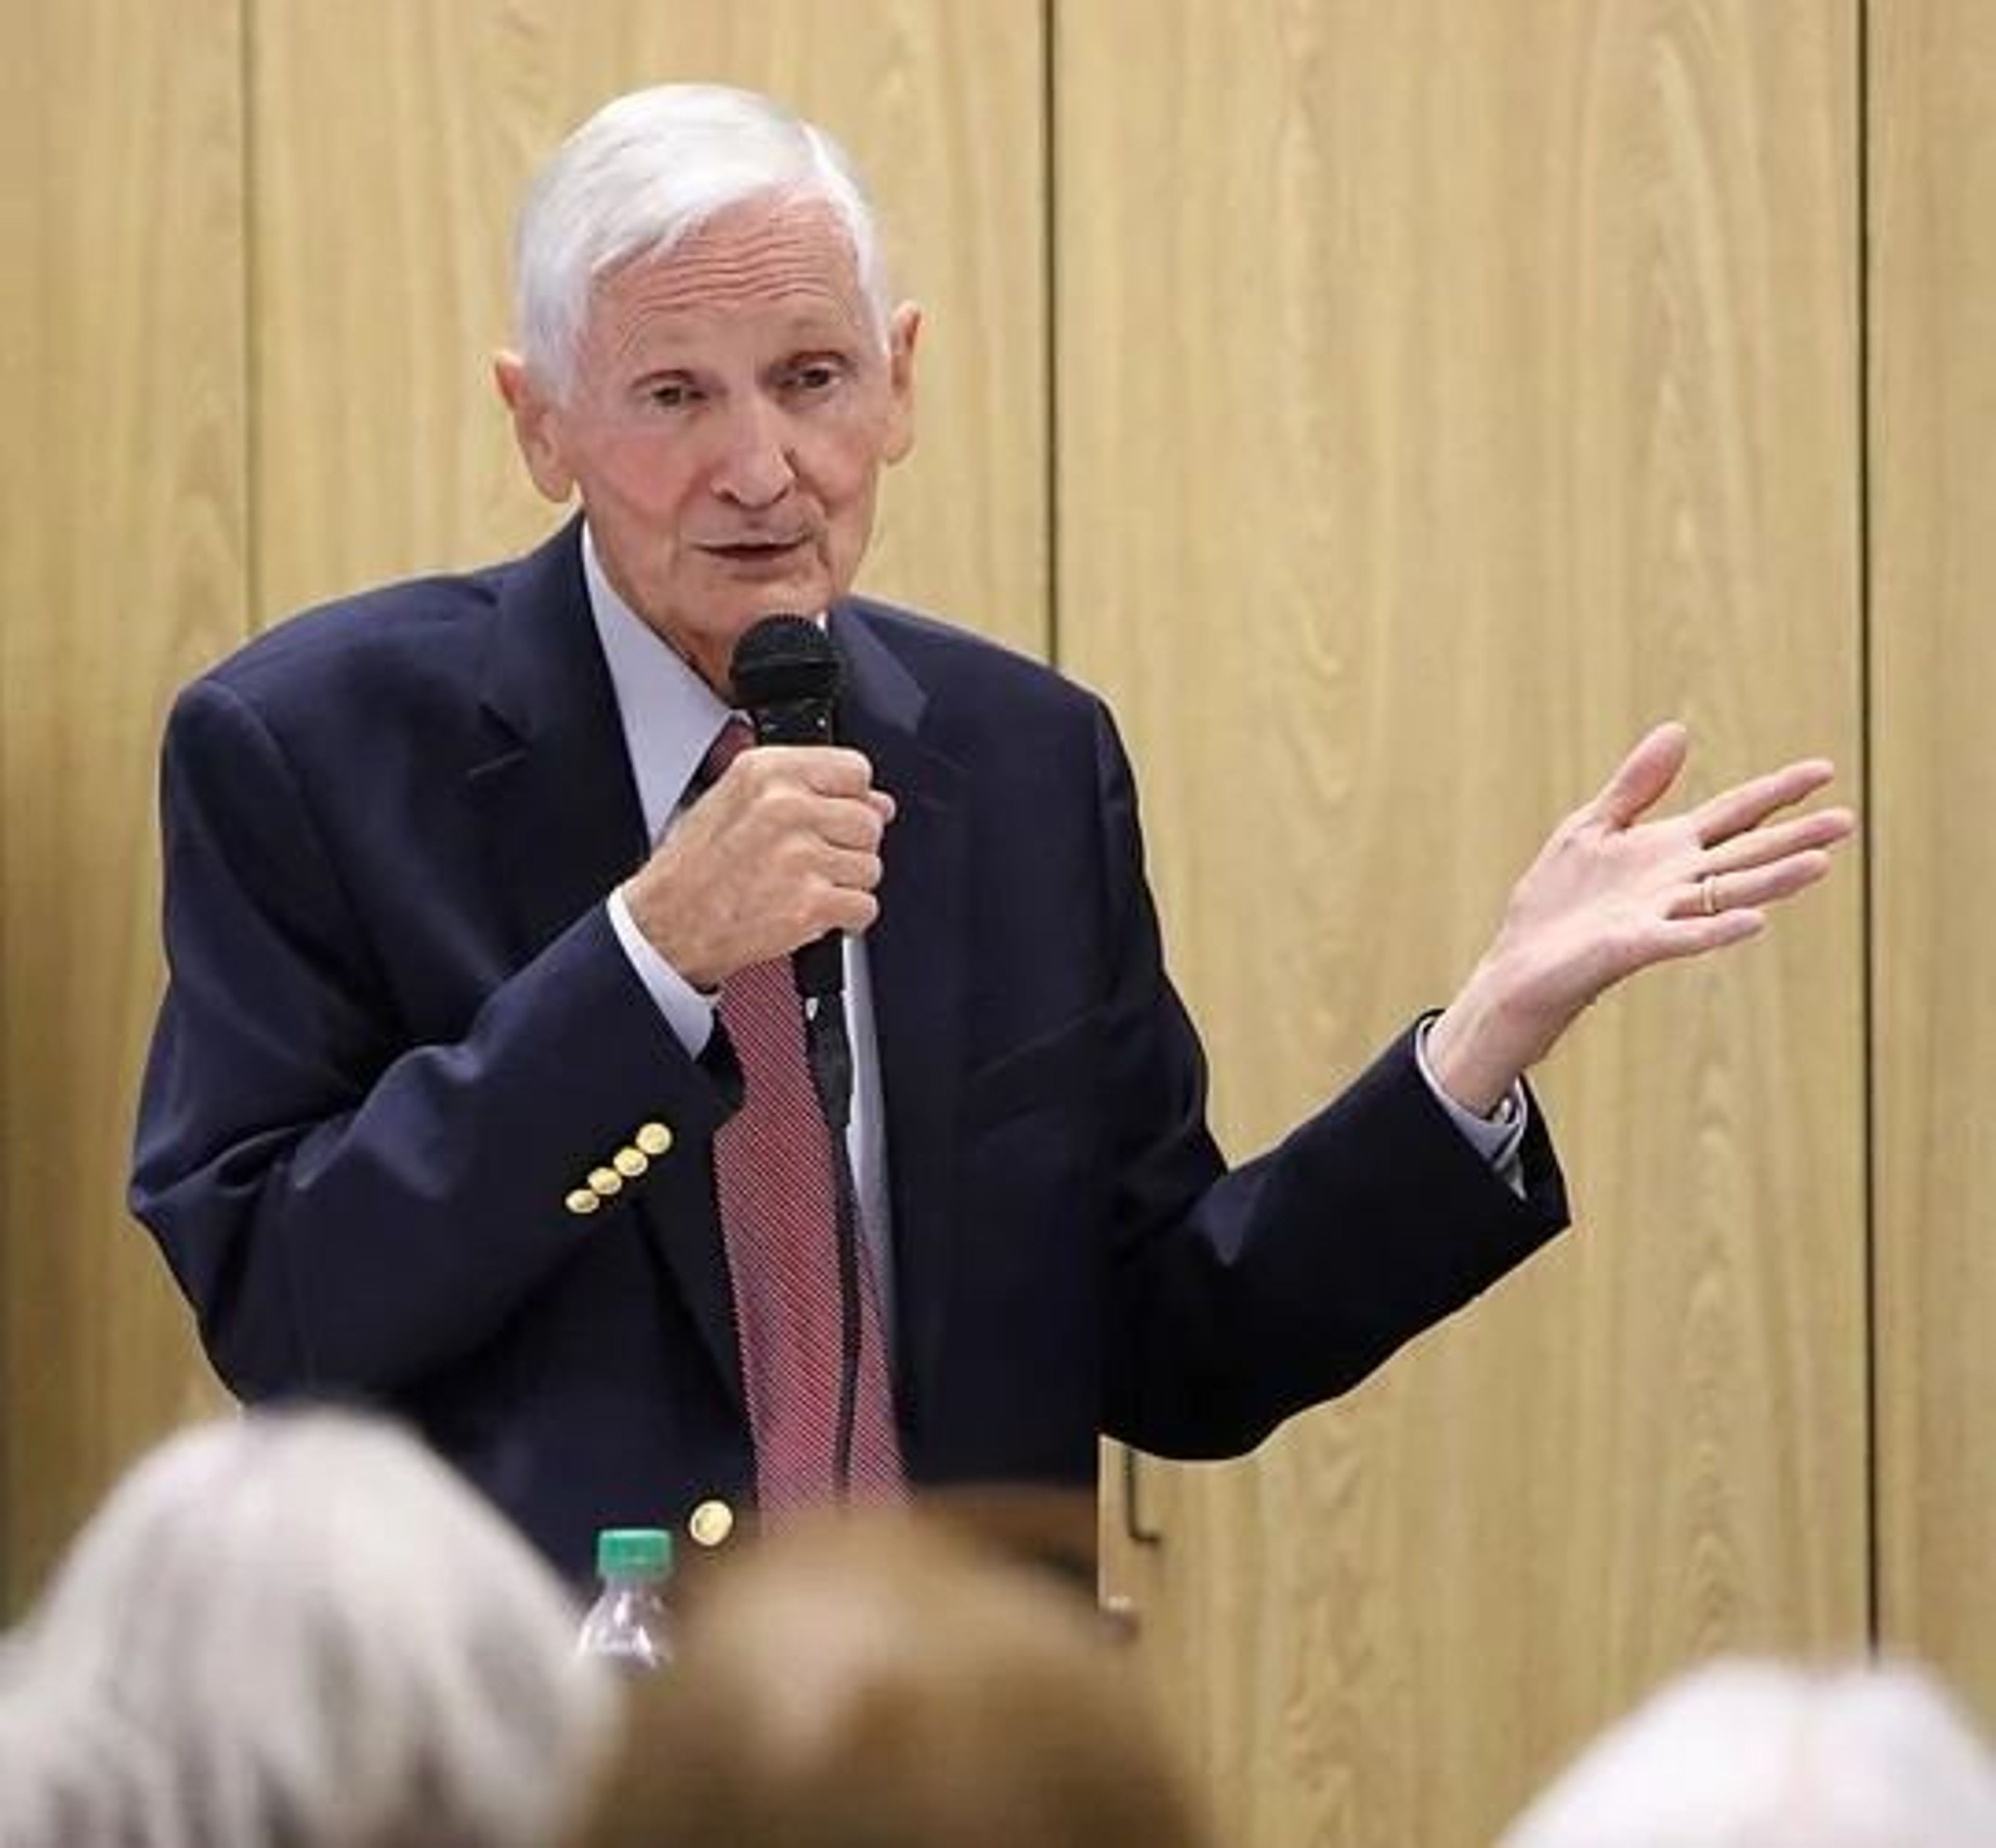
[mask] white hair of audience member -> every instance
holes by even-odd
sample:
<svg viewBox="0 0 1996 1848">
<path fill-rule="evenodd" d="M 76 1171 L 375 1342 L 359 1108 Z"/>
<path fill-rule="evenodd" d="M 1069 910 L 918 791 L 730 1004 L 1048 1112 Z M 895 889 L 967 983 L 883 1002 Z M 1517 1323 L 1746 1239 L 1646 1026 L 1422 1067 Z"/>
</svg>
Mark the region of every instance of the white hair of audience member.
<svg viewBox="0 0 1996 1848">
<path fill-rule="evenodd" d="M 821 202 L 831 210 L 852 243 L 857 275 L 884 351 L 891 307 L 877 226 L 862 181 L 848 156 L 831 136 L 755 93 L 711 84 L 667 84 L 629 93 L 607 103 L 570 135 L 535 175 L 524 199 L 514 241 L 515 333 L 530 376 L 553 397 L 567 396 L 594 285 L 604 274 L 633 260 L 662 256 L 724 210 L 759 199 Z"/>
<path fill-rule="evenodd" d="M 1499 1848 L 1967 1848 L 1996 1843 L 1996 1762 L 1966 1719 L 1929 1675 L 1904 1665 L 1814 1671 L 1770 1662 L 1719 1661 L 1680 1677 L 1602 1734 L 1512 1825 Z"/>
<path fill-rule="evenodd" d="M 577 1613 L 556 1576 L 500 1516 L 413 1437 L 394 1426 L 347 1412 L 261 1413 L 192 1429 L 167 1440 L 127 1475 L 77 1539 L 36 1609 L 0 1652 L 0 1844 L 13 1848 L 516 1848 L 555 1839 L 583 1800 L 616 1727 L 618 1695 L 604 1670 L 575 1656 Z"/>
</svg>

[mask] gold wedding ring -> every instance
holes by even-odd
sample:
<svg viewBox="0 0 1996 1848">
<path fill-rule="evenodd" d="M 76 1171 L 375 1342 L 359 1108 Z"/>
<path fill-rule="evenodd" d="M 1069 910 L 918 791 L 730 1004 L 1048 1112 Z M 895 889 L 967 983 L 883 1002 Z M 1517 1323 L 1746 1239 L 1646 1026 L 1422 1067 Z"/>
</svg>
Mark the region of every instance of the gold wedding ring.
<svg viewBox="0 0 1996 1848">
<path fill-rule="evenodd" d="M 1718 915 L 1722 908 L 1719 902 L 1717 890 L 1717 876 L 1708 873 L 1701 879 L 1699 889 L 1702 913 L 1708 917 Z"/>
</svg>

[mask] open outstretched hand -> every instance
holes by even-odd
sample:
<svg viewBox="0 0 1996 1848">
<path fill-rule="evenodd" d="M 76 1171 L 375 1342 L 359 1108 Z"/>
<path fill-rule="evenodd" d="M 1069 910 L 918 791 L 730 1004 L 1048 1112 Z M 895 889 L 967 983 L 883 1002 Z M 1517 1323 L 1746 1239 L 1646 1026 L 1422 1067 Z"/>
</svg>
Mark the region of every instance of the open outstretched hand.
<svg viewBox="0 0 1996 1848">
<path fill-rule="evenodd" d="M 1740 783 L 1677 814 L 1649 816 L 1674 783 L 1688 754 L 1688 731 L 1672 721 L 1656 727 L 1638 743 L 1598 795 L 1561 822 L 1514 888 L 1495 938 L 1457 996 L 1433 1025 L 1426 1047 L 1431 1070 L 1453 1097 L 1476 1111 L 1489 1111 L 1585 1008 L 1613 984 L 1651 965 L 1720 949 L 1760 934 L 1767 922 L 1767 908 L 1818 882 L 1830 868 L 1832 851 L 1854 831 L 1854 816 L 1841 806 L 1784 814 L 1830 783 L 1834 767 L 1825 759 L 1805 759 Z"/>
</svg>

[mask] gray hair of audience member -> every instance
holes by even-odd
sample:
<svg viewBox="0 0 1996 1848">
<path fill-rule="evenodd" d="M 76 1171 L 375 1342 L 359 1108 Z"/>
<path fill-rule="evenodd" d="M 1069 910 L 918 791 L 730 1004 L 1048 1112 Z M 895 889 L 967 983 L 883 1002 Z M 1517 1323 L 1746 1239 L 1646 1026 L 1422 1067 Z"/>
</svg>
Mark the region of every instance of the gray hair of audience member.
<svg viewBox="0 0 1996 1848">
<path fill-rule="evenodd" d="M 885 350 L 891 307 L 878 229 L 864 187 L 850 158 L 831 136 L 760 95 L 719 85 L 669 84 L 628 93 L 605 105 L 568 137 L 532 181 L 518 219 L 514 246 L 516 336 L 531 376 L 556 399 L 569 392 L 594 287 L 599 278 L 635 260 L 662 256 L 720 213 L 751 201 L 820 202 L 831 210 L 852 242 L 856 273 Z"/>
<path fill-rule="evenodd" d="M 1996 1842 L 1996 1765 L 1969 1723 L 1930 1676 L 1909 1666 L 1813 1671 L 1768 1661 L 1720 1661 L 1679 1678 L 1605 1732 L 1512 1825 L 1502 1848 L 1956 1848 Z"/>
<path fill-rule="evenodd" d="M 168 1440 L 129 1471 L 77 1538 L 42 1599 L 0 1654 L 0 1842 L 12 1848 L 117 1843 L 119 1848 L 509 1848 L 553 1839 L 566 1826 L 615 1731 L 617 1691 L 604 1669 L 575 1657 L 577 1614 L 560 1581 L 498 1515 L 414 1438 L 394 1426 L 342 1411 L 258 1413 L 194 1428 Z"/>
<path fill-rule="evenodd" d="M 1068 1585 L 916 1514 L 878 1510 L 804 1517 L 687 1584 L 675 1667 L 656 1684 L 633 1690 L 623 1746 L 576 1848 L 931 1848 L 1200 1847 L 1210 1839 L 1190 1785 L 1124 1650 L 1092 1604 Z"/>
</svg>

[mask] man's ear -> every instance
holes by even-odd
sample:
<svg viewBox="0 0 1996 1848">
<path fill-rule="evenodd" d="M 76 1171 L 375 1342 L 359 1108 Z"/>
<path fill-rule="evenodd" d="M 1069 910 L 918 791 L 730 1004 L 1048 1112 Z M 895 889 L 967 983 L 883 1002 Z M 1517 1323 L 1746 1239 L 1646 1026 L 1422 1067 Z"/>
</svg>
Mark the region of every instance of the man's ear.
<svg viewBox="0 0 1996 1848">
<path fill-rule="evenodd" d="M 914 357 L 923 319 L 917 304 L 903 302 L 893 312 L 889 325 L 889 363 L 892 407 L 888 434 L 882 453 L 890 464 L 900 462 L 912 449 L 914 441 Z"/>
<path fill-rule="evenodd" d="M 561 427 L 559 406 L 542 390 L 519 353 L 502 349 L 494 355 L 493 376 L 496 387 L 511 415 L 517 442 L 531 478 L 539 491 L 551 501 L 564 504 L 574 491 L 575 479 L 566 459 Z"/>
</svg>

